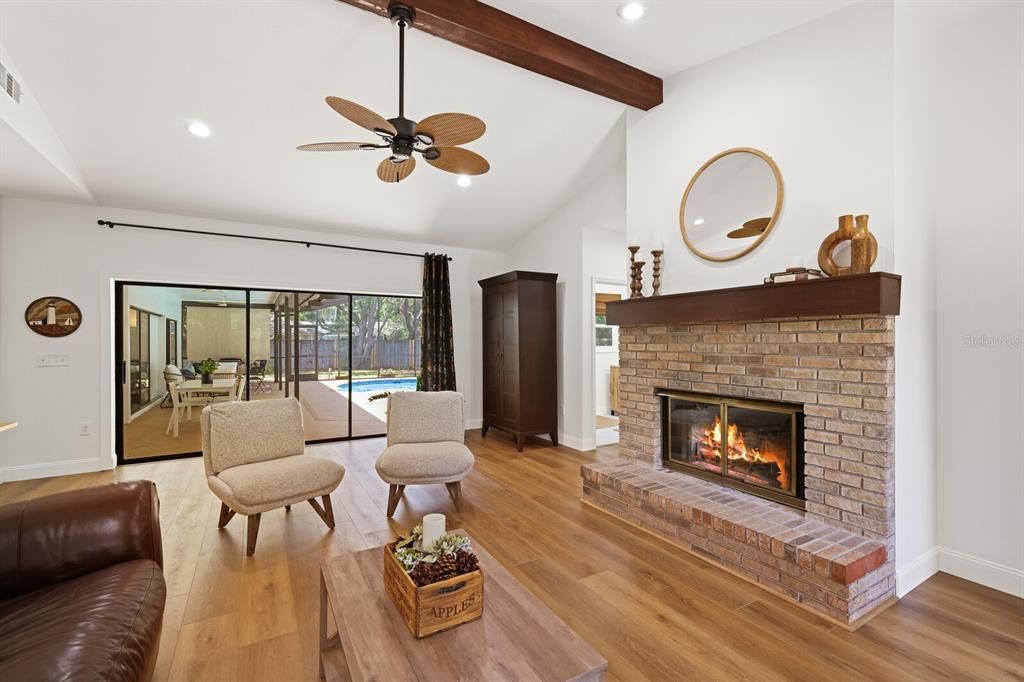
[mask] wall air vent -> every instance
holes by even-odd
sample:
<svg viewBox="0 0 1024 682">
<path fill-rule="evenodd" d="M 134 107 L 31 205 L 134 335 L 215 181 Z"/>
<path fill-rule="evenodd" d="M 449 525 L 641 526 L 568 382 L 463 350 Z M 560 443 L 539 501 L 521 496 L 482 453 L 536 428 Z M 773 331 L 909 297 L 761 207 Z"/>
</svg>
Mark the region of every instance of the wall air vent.
<svg viewBox="0 0 1024 682">
<path fill-rule="evenodd" d="M 21 87 L 19 83 L 9 71 L 0 62 L 0 88 L 16 102 L 20 103 L 21 93 Z"/>
</svg>

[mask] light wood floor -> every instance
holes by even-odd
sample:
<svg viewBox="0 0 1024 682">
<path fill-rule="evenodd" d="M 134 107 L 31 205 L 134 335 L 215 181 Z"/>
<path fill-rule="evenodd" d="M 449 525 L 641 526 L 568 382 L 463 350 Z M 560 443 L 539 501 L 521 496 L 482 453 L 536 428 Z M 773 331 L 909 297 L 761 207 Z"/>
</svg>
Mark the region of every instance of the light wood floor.
<svg viewBox="0 0 1024 682">
<path fill-rule="evenodd" d="M 255 557 L 244 558 L 243 519 L 237 516 L 223 532 L 216 529 L 218 502 L 206 488 L 199 459 L 124 466 L 115 471 L 0 485 L 0 503 L 116 480 L 147 478 L 157 481 L 161 499 L 168 599 L 156 680 L 311 682 L 317 677 L 318 562 L 326 556 L 383 544 L 433 510 L 449 514 L 450 524 L 464 527 L 531 590 L 608 659 L 612 680 L 983 680 L 1024 679 L 1024 601 L 940 573 L 853 634 L 581 503 L 579 464 L 614 453 L 584 454 L 531 439 L 519 455 L 505 435 L 469 433 L 467 442 L 477 456 L 476 467 L 464 483 L 466 510 L 456 515 L 443 486 L 409 488 L 393 522 L 385 518 L 386 487 L 375 475 L 372 465 L 384 442 L 377 439 L 316 446 L 314 452 L 345 464 L 348 473 L 333 499 L 338 528 L 328 533 L 309 505 L 264 514 Z"/>
<path fill-rule="evenodd" d="M 192 420 L 181 420 L 178 437 L 165 433 L 172 410 L 155 405 L 124 427 L 125 458 L 129 460 L 164 455 L 197 452 L 201 450 L 199 408 L 193 408 Z M 348 437 L 348 398 L 331 387 L 317 381 L 305 381 L 300 384 L 299 396 L 303 411 L 304 432 L 307 440 L 319 440 Z M 356 404 L 352 404 L 352 436 L 366 436 L 384 433 L 386 429 L 384 421 Z M 275 384 L 268 382 L 269 391 L 252 392 L 250 398 L 256 400 L 285 397 L 283 391 Z"/>
</svg>

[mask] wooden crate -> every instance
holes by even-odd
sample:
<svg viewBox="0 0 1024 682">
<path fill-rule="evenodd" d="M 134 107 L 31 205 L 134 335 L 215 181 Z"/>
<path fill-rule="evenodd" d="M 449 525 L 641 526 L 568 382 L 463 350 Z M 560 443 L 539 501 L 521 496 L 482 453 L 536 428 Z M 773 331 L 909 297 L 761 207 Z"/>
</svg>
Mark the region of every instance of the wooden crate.
<svg viewBox="0 0 1024 682">
<path fill-rule="evenodd" d="M 478 570 L 423 587 L 416 586 L 395 555 L 395 542 L 384 547 L 384 576 L 385 590 L 395 604 L 413 635 L 417 638 L 422 638 L 480 618 L 483 613 L 483 595 L 484 581 L 482 572 Z"/>
</svg>

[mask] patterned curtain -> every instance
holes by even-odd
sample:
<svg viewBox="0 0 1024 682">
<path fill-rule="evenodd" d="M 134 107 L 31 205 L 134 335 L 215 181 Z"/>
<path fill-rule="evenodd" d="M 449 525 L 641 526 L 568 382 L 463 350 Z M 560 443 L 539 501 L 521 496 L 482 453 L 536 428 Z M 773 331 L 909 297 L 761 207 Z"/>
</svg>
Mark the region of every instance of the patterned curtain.
<svg viewBox="0 0 1024 682">
<path fill-rule="evenodd" d="M 456 381 L 454 361 L 453 330 L 449 274 L 449 264 L 447 254 L 425 254 L 424 259 L 422 313 L 422 361 L 420 390 L 429 391 L 456 390 Z"/>
</svg>

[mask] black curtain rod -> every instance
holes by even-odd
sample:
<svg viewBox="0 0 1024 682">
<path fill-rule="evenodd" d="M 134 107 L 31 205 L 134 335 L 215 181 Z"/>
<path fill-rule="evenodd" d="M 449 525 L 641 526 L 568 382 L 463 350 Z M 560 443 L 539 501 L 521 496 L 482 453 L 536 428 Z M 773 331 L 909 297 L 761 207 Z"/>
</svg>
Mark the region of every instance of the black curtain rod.
<svg viewBox="0 0 1024 682">
<path fill-rule="evenodd" d="M 422 258 L 428 254 L 423 254 L 343 245 L 310 241 L 219 232 L 155 226 L 107 221 L 102 219 L 97 221 L 98 226 L 105 226 L 111 229 L 115 227 L 126 227 L 159 231 L 199 235 L 215 236 L 262 241 L 285 243 L 303 245 L 309 248 L 313 246 L 382 254 Z M 448 261 L 452 260 L 451 256 L 446 256 Z"/>
</svg>

